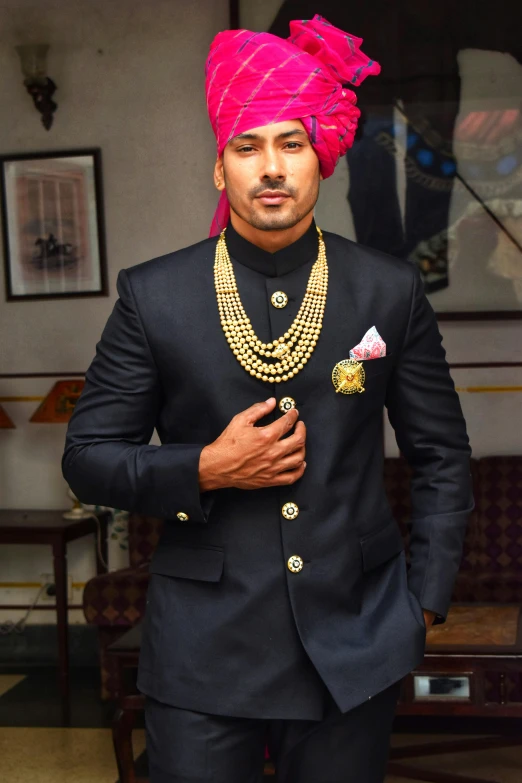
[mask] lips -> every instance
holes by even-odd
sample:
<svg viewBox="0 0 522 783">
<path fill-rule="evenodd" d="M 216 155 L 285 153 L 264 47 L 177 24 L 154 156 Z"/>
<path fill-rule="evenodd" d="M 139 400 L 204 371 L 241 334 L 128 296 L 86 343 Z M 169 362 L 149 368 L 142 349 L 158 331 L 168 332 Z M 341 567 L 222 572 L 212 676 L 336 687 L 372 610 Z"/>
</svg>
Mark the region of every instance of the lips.
<svg viewBox="0 0 522 783">
<path fill-rule="evenodd" d="M 281 192 L 271 192 L 267 191 L 257 196 L 258 200 L 262 203 L 266 205 L 277 205 L 282 203 L 290 197 L 286 194 Z"/>
</svg>

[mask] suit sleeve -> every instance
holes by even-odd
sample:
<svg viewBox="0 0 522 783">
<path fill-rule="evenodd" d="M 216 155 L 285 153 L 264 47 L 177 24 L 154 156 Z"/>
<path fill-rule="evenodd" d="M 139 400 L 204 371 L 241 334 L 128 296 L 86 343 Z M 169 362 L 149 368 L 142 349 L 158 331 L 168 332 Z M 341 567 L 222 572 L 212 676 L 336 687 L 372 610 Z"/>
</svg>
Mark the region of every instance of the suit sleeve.
<svg viewBox="0 0 522 783">
<path fill-rule="evenodd" d="M 187 513 L 190 523 L 206 523 L 214 498 L 214 492 L 200 493 L 198 477 L 200 454 L 205 444 L 181 444 L 149 445 L 160 408 L 162 392 L 158 373 L 137 308 L 128 274 L 121 269 L 117 281 L 118 298 L 97 344 L 95 356 L 86 373 L 85 385 L 69 422 L 62 461 L 63 476 L 80 501 L 90 504 L 104 505 L 162 518 L 175 517 L 178 512 Z"/>
<path fill-rule="evenodd" d="M 458 395 L 451 377 L 435 314 L 425 294 L 419 271 L 412 264 L 413 284 L 410 314 L 403 345 L 389 383 L 386 403 L 390 422 L 394 429 L 398 446 L 412 468 L 413 474 L 411 487 L 412 509 L 412 524 L 410 544 L 411 564 L 408 574 L 409 587 L 419 600 L 422 608 L 436 612 L 435 624 L 444 622 L 448 613 L 455 579 L 459 568 L 468 518 L 474 506 L 470 465 L 471 450 Z"/>
</svg>

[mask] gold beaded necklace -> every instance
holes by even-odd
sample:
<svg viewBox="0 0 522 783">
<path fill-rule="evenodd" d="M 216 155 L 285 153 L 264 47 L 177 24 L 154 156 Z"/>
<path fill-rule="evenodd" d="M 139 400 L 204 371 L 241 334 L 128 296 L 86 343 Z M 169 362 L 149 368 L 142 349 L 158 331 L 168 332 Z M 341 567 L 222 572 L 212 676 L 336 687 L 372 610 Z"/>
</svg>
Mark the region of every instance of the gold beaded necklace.
<svg viewBox="0 0 522 783">
<path fill-rule="evenodd" d="M 328 269 L 324 241 L 320 228 L 316 226 L 319 238 L 319 249 L 318 256 L 311 270 L 304 299 L 293 323 L 283 335 L 271 342 L 265 344 L 256 336 L 241 302 L 234 273 L 225 240 L 225 229 L 221 232 L 216 248 L 214 271 L 215 286 L 221 322 L 226 338 L 234 354 L 240 363 L 249 374 L 268 383 L 286 381 L 295 376 L 305 365 L 313 352 L 321 331 L 327 293 L 328 279 Z M 262 356 L 278 359 L 273 364 L 269 364 L 261 358 Z"/>
</svg>

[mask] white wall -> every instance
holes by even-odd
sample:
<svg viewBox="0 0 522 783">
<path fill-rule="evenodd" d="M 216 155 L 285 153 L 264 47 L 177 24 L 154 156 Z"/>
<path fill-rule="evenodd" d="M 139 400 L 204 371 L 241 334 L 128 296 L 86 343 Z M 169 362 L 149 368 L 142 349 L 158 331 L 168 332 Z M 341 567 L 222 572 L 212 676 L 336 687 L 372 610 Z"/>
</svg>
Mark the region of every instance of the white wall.
<svg viewBox="0 0 522 783">
<path fill-rule="evenodd" d="M 102 154 L 110 297 L 5 303 L 4 278 L 0 274 L 0 373 L 27 373 L 84 371 L 92 360 L 96 344 L 116 298 L 115 281 L 120 269 L 192 243 L 207 236 L 217 197 L 211 179 L 216 147 L 206 112 L 204 89 L 204 63 L 212 37 L 228 25 L 228 0 L 109 0 L 3 0 L 0 11 L 0 154 L 100 146 Z M 29 419 L 39 402 L 3 403 L 18 429 L 0 431 L 0 508 L 65 508 L 70 505 L 60 467 L 66 425 L 29 424 Z M 59 106 L 50 132 L 45 131 L 25 89 L 15 44 L 49 42 L 48 70 L 58 87 L 54 97 Z M 0 582 L 37 582 L 41 573 L 53 571 L 50 552 L 44 547 L 9 546 L 0 551 Z M 69 548 L 69 570 L 77 587 L 70 602 L 81 602 L 81 585 L 94 571 L 93 546 L 88 540 L 73 542 Z M 58 378 L 0 380 L 0 396 L 45 396 Z M 31 603 L 37 588 L 0 588 L 0 603 Z M 34 622 L 54 622 L 54 612 L 34 612 Z M 21 613 L 0 612 L 0 622 L 7 616 L 17 619 Z M 74 611 L 72 621 L 83 621 L 82 613 Z M 118 549 L 113 550 L 112 565 L 118 564 Z"/>
</svg>

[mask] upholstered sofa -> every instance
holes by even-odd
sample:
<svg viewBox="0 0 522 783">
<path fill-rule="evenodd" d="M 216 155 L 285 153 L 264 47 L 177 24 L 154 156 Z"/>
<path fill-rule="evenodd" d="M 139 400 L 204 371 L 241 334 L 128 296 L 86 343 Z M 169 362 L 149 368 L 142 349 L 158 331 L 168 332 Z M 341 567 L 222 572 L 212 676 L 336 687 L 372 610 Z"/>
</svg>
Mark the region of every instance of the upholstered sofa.
<svg viewBox="0 0 522 783">
<path fill-rule="evenodd" d="M 453 600 L 460 602 L 522 602 L 522 456 L 496 456 L 471 460 L 476 507 L 470 518 L 461 565 L 454 588 Z M 101 671 L 101 695 L 104 700 L 116 698 L 115 675 L 105 651 L 107 646 L 140 620 L 144 614 L 148 577 L 148 564 L 159 538 L 162 520 L 131 513 L 129 520 L 129 538 L 130 564 L 127 568 L 96 576 L 87 583 L 82 597 L 86 620 L 98 627 Z M 403 458 L 387 458 L 385 462 L 385 486 L 394 515 L 404 537 L 407 557 L 408 553 L 410 506 L 409 488 L 411 471 Z"/>
</svg>

